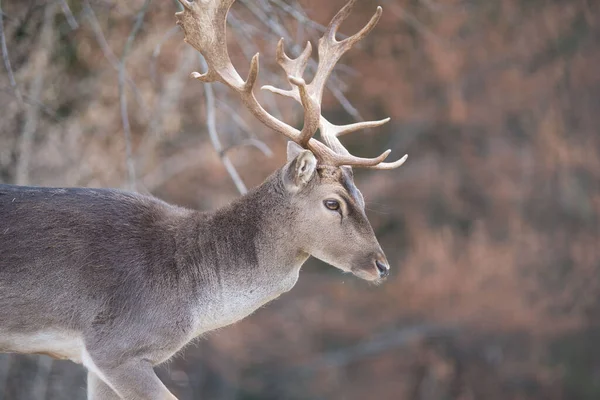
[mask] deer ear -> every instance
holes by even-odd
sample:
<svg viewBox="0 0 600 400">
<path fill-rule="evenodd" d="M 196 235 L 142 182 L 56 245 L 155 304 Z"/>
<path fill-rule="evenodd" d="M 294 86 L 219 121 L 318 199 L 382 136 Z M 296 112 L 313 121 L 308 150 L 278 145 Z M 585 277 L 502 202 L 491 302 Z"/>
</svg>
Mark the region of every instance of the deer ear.
<svg viewBox="0 0 600 400">
<path fill-rule="evenodd" d="M 301 153 L 306 150 L 296 143 L 288 140 L 287 145 L 287 162 L 289 163 Z"/>
<path fill-rule="evenodd" d="M 306 185 L 313 177 L 316 169 L 317 161 L 313 153 L 309 150 L 304 149 L 294 144 L 298 148 L 293 148 L 293 151 L 300 151 L 297 154 L 287 166 L 287 169 L 284 175 L 285 185 L 291 192 L 296 192 Z M 290 150 L 293 146 L 288 145 L 288 158 L 290 155 Z"/>
</svg>

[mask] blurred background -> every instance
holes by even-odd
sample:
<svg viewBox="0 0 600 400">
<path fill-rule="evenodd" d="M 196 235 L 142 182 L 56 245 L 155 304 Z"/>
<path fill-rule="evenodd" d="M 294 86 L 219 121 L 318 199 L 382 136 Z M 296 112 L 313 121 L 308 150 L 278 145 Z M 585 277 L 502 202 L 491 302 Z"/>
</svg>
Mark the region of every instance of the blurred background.
<svg viewBox="0 0 600 400">
<path fill-rule="evenodd" d="M 366 23 L 379 4 L 385 11 L 376 29 L 340 61 L 324 97 L 323 114 L 336 123 L 392 117 L 386 126 L 343 138 L 352 153 L 371 157 L 390 147 L 397 158 L 408 152 L 407 164 L 395 171 L 356 171 L 356 183 L 367 200 L 367 212 L 392 266 L 392 277 L 377 288 L 312 259 L 303 269 L 297 287 L 243 321 L 203 337 L 156 371 L 178 399 L 248 400 L 252 399 L 579 400 L 600 398 L 600 86 L 600 2 L 588 0 L 360 0 L 340 32 L 351 35 Z M 58 0 L 0 1 L 3 67 L 0 76 L 0 182 L 50 186 L 115 187 L 151 193 L 167 201 L 200 210 L 213 210 L 240 196 L 241 185 L 255 187 L 285 161 L 285 140 L 256 122 L 223 85 L 206 86 L 189 78 L 190 71 L 202 70 L 202 62 L 175 25 L 176 1 Z M 343 0 L 239 0 L 229 16 L 229 53 L 243 77 L 254 52 L 262 52 L 259 83 L 286 87 L 274 57 L 276 41 L 285 36 L 288 54 L 296 55 L 308 39 L 315 43 L 326 23 L 343 4 Z M 0 354 L 0 400 L 85 399 L 85 371 L 81 366 L 44 357 Z M 258 98 L 271 113 L 296 126 L 303 124 L 300 106 L 262 91 Z M 216 133 L 207 130 L 207 115 L 216 119 Z"/>
</svg>

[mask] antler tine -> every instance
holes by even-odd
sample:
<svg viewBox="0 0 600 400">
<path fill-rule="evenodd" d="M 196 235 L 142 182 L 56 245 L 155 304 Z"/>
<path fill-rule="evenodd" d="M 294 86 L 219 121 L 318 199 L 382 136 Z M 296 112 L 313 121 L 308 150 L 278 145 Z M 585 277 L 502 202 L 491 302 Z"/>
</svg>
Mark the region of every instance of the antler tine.
<svg viewBox="0 0 600 400">
<path fill-rule="evenodd" d="M 341 143 L 337 137 L 360 129 L 380 126 L 391 120 L 388 118 L 377 121 L 370 121 L 340 126 L 332 124 L 322 117 L 320 128 L 322 133 L 327 132 L 329 133 L 322 136 L 324 141 L 336 154 L 345 156 L 345 162 L 333 161 L 337 165 L 345 165 L 370 168 L 375 169 L 387 170 L 396 168 L 402 165 L 407 160 L 407 155 L 395 162 L 391 163 L 386 163 L 382 161 L 390 154 L 391 150 L 387 150 L 378 157 L 374 159 L 365 159 L 353 156 L 349 152 Z M 372 160 L 380 160 L 379 163 L 373 163 Z M 352 158 L 351 161 L 348 157 Z"/>
<path fill-rule="evenodd" d="M 316 98 L 321 99 L 326 82 L 334 67 L 342 55 L 356 43 L 367 35 L 376 25 L 382 14 L 382 7 L 377 7 L 376 11 L 367 24 L 357 33 L 341 41 L 337 41 L 336 34 L 341 24 L 350 14 L 356 0 L 350 0 L 332 19 L 324 35 L 319 41 L 318 51 L 319 55 L 319 65 L 314 78 L 310 85 L 311 92 Z M 383 120 L 363 122 L 341 126 L 332 124 L 324 118 L 321 118 L 320 129 L 322 140 L 338 154 L 354 158 L 338 139 L 339 136 L 365 128 L 377 127 L 389 121 L 389 117 Z M 384 163 L 383 159 L 389 154 L 389 150 L 378 157 L 382 161 L 377 164 L 365 163 L 364 159 L 355 158 L 346 165 L 382 169 L 391 169 L 399 167 L 406 160 L 407 156 L 393 163 Z"/>
<path fill-rule="evenodd" d="M 376 121 L 367 121 L 340 126 L 329 124 L 333 127 L 328 129 L 335 129 L 334 133 L 336 137 L 338 137 L 350 133 L 363 129 L 374 128 L 382 125 L 388 122 L 390 119 L 389 117 L 384 119 Z"/>
<path fill-rule="evenodd" d="M 389 122 L 390 117 L 376 121 L 368 121 L 345 125 L 336 125 L 331 123 L 324 118 L 321 118 L 320 131 L 324 142 L 338 154 L 349 156 L 351 156 L 349 152 L 338 139 L 338 137 L 361 129 L 377 127 Z M 405 155 L 400 159 L 391 163 L 381 162 L 377 164 L 365 163 L 357 158 L 351 163 L 345 164 L 347 165 L 359 167 L 364 167 L 373 169 L 388 170 L 400 167 L 407 160 L 407 155 Z M 388 150 L 382 154 L 388 155 L 391 152 Z"/>
<path fill-rule="evenodd" d="M 302 77 L 306 68 L 312 52 L 312 44 L 308 41 L 303 51 L 296 59 L 292 59 L 286 55 L 284 47 L 284 38 L 282 37 L 279 41 L 277 47 L 276 58 L 278 63 L 286 72 L 288 76 Z"/>
<path fill-rule="evenodd" d="M 342 55 L 356 43 L 367 35 L 376 25 L 382 14 L 382 8 L 378 6 L 375 13 L 364 27 L 357 33 L 341 41 L 337 41 L 335 37 L 338 30 L 343 21 L 349 16 L 356 0 L 350 0 L 333 18 L 323 36 L 319 41 L 318 51 L 319 55 L 319 66 L 313 80 L 310 85 L 311 92 L 316 98 L 321 99 L 326 82 L 334 67 Z M 389 121 L 389 118 L 379 121 L 372 121 L 340 126 L 329 123 L 326 119 L 321 118 L 320 130 L 323 141 L 338 154 L 352 157 L 337 137 L 360 129 L 379 126 Z M 391 169 L 399 167 L 406 160 L 406 156 L 394 163 L 379 163 L 374 165 L 355 158 L 348 165 L 381 169 Z M 381 157 L 389 155 L 389 151 L 382 153 Z"/>
<path fill-rule="evenodd" d="M 176 13 L 177 24 L 181 26 L 185 33 L 184 41 L 192 46 L 204 56 L 208 65 L 208 71 L 203 74 L 194 74 L 195 78 L 205 82 L 219 81 L 237 90 L 241 90 L 245 83 L 232 65 L 226 48 L 226 17 L 229 9 L 235 0 L 209 1 L 199 1 L 179 0 L 180 4 L 184 7 L 183 11 Z"/>
<path fill-rule="evenodd" d="M 382 8 L 378 6 L 375 13 L 365 27 L 355 34 L 341 41 L 337 41 L 335 37 L 338 30 L 343 21 L 349 16 L 356 1 L 357 0 L 350 0 L 332 19 L 326 31 L 319 41 L 318 47 L 319 65 L 314 78 L 310 85 L 311 92 L 320 102 L 326 82 L 335 66 L 343 54 L 349 50 L 356 43 L 366 36 L 375 26 L 379 20 L 382 13 Z"/>
<path fill-rule="evenodd" d="M 387 150 L 376 158 L 363 158 L 351 155 L 345 148 L 343 149 L 344 153 L 339 153 L 335 150 L 320 142 L 312 139 L 309 144 L 310 149 L 317 155 L 324 164 L 335 166 L 356 166 L 373 168 L 383 163 L 391 151 Z"/>
<path fill-rule="evenodd" d="M 341 41 L 337 41 L 335 37 L 340 25 L 350 14 L 356 0 L 350 0 L 332 19 L 324 35 L 320 38 L 318 47 L 319 63 L 314 78 L 308 86 L 308 93 L 321 103 L 322 95 L 326 82 L 336 64 L 344 53 L 350 49 L 353 45 L 368 34 L 374 27 L 377 23 L 382 13 L 382 8 L 378 7 L 376 12 L 367 25 L 356 34 Z M 309 42 L 300 56 L 295 59 L 290 59 L 285 53 L 283 44 L 285 39 L 281 38 L 278 44 L 277 49 L 276 60 L 288 76 L 292 76 L 301 77 L 306 67 L 312 48 Z M 299 101 L 296 90 L 286 91 L 267 85 L 262 88 L 284 96 L 293 98 Z"/>
<path fill-rule="evenodd" d="M 318 51 L 319 55 L 319 66 L 313 80 L 310 85 L 311 92 L 316 98 L 321 99 L 325 84 L 339 58 L 357 42 L 366 36 L 376 25 L 382 14 L 382 8 L 378 6 L 375 13 L 364 27 L 357 33 L 341 41 L 337 41 L 335 37 L 340 25 L 350 14 L 356 0 L 350 0 L 334 17 L 323 36 L 319 41 Z M 329 123 L 325 118 L 321 118 L 320 125 L 321 136 L 324 142 L 338 154 L 348 157 L 354 157 L 344 165 L 380 169 L 393 169 L 398 167 L 406 161 L 407 155 L 394 163 L 386 163 L 382 161 L 389 155 L 390 149 L 375 158 L 381 161 L 375 164 L 351 155 L 339 140 L 339 136 L 361 129 L 379 126 L 389 121 L 389 117 L 379 121 L 370 121 L 340 126 Z"/>
<path fill-rule="evenodd" d="M 295 82 L 300 93 L 304 93 L 299 99 L 306 109 L 304 126 L 302 132 L 277 119 L 267 112 L 258 102 L 253 93 L 253 89 L 258 75 L 258 53 L 253 57 L 247 79 L 244 81 L 233 66 L 227 51 L 226 40 L 226 20 L 229 9 L 235 0 L 204 0 L 200 1 L 178 0 L 183 6 L 183 11 L 176 13 L 177 24 L 181 26 L 184 32 L 184 41 L 192 46 L 204 56 L 209 69 L 203 74 L 194 71 L 191 76 L 203 82 L 222 82 L 237 92 L 245 105 L 257 118 L 267 126 L 305 147 L 312 148 L 309 142 L 319 126 L 319 120 L 315 115 L 320 115 L 320 104 L 309 96 L 304 82 L 301 78 Z"/>
<path fill-rule="evenodd" d="M 319 102 L 308 92 L 306 83 L 305 83 L 304 79 L 292 76 L 288 76 L 288 80 L 294 85 L 295 85 L 299 93 L 301 103 L 304 109 L 304 125 L 300 133 L 298 142 L 302 147 L 307 147 L 309 141 L 314 135 L 319 127 L 321 116 L 321 107 Z"/>
<path fill-rule="evenodd" d="M 307 110 L 307 105 L 311 105 L 315 102 L 321 104 L 322 94 L 326 81 L 339 58 L 357 42 L 371 31 L 379 19 L 382 12 L 381 6 L 366 26 L 354 35 L 341 41 L 336 41 L 335 36 L 340 25 L 349 15 L 356 0 L 350 0 L 334 17 L 323 36 L 319 41 L 319 64 L 313 81 L 307 86 L 301 78 L 311 54 L 311 46 L 309 41 L 304 50 L 296 59 L 292 59 L 285 54 L 283 37 L 277 45 L 276 61 L 286 73 L 292 89 L 286 90 L 267 85 L 261 88 L 277 94 L 294 99 L 303 105 L 306 113 L 316 112 L 318 107 L 314 106 L 312 111 Z M 399 161 L 392 163 L 382 163 L 389 153 L 385 152 L 378 157 L 371 159 L 361 158 L 352 156 L 336 137 L 361 129 L 379 126 L 387 122 L 389 118 L 379 121 L 370 121 L 340 126 L 332 124 L 319 114 L 319 126 L 323 140 L 329 147 L 321 146 L 316 146 L 310 141 L 310 149 L 315 151 L 321 160 L 332 165 L 350 165 L 374 168 L 380 165 L 380 169 L 390 169 L 401 165 Z"/>
<path fill-rule="evenodd" d="M 382 10 L 380 6 L 367 25 L 354 35 L 338 42 L 335 36 L 342 22 L 347 18 L 356 0 L 351 0 L 335 15 L 318 45 L 319 62 L 317 70 L 311 83 L 307 84 L 302 77 L 310 57 L 312 49 L 310 42 L 296 59 L 292 59 L 285 54 L 283 37 L 279 42 L 277 49 L 277 62 L 285 72 L 292 88 L 288 90 L 267 86 L 262 88 L 280 95 L 292 98 L 301 103 L 304 109 L 304 125 L 301 131 L 277 119 L 270 114 L 258 103 L 253 92 L 259 69 L 258 54 L 253 57 L 247 79 L 243 80 L 233 66 L 228 54 L 226 44 L 226 20 L 229 9 L 235 0 L 178 0 L 185 9 L 177 14 L 177 24 L 183 28 L 185 35 L 184 40 L 191 45 L 203 55 L 208 65 L 208 69 L 203 75 L 195 71 L 191 76 L 204 82 L 222 82 L 237 92 L 248 109 L 265 125 L 304 147 L 309 149 L 324 163 L 336 166 L 342 165 L 383 169 L 397 168 L 406 160 L 406 156 L 396 162 L 388 163 L 383 162 L 389 154 L 389 150 L 374 158 L 362 158 L 351 155 L 339 141 L 338 136 L 364 128 L 379 126 L 390 120 L 364 122 L 340 126 L 329 123 L 321 114 L 321 101 L 325 84 L 339 58 L 357 42 L 371 31 L 381 16 Z M 325 144 L 313 138 L 318 128 Z"/>
<path fill-rule="evenodd" d="M 292 78 L 301 78 L 309 61 L 312 50 L 312 46 L 310 42 L 308 42 L 303 51 L 296 59 L 292 59 L 285 54 L 284 43 L 284 38 L 282 37 L 278 42 L 276 54 L 276 61 L 285 72 L 289 81 L 293 88 L 289 90 L 280 89 L 270 85 L 265 85 L 260 88 L 280 95 L 286 97 L 292 98 L 301 104 L 301 100 L 299 90 L 296 84 L 292 82 Z"/>
<path fill-rule="evenodd" d="M 304 125 L 299 137 L 298 143 L 304 147 L 307 147 L 309 141 L 314 135 L 319 127 L 319 122 L 321 115 L 320 101 L 317 101 L 310 93 L 307 88 L 306 82 L 302 78 L 312 51 L 312 45 L 308 42 L 301 54 L 297 58 L 292 59 L 286 55 L 284 48 L 284 38 L 281 38 L 278 43 L 276 54 L 276 61 L 286 73 L 288 81 L 292 85 L 292 89 L 288 90 L 279 89 L 270 85 L 266 85 L 261 88 L 283 96 L 292 98 L 301 103 L 304 109 Z"/>
<path fill-rule="evenodd" d="M 380 163 L 375 165 L 365 166 L 363 167 L 367 168 L 381 170 L 389 170 L 397 168 L 404 164 L 407 159 L 408 155 L 406 153 L 402 158 L 394 162 L 389 163 L 383 162 Z"/>
</svg>

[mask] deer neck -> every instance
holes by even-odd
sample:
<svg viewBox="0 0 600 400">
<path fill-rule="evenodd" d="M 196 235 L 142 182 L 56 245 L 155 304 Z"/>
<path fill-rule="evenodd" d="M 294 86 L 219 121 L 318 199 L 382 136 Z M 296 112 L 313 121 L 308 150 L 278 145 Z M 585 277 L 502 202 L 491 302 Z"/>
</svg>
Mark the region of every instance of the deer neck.
<svg viewBox="0 0 600 400">
<path fill-rule="evenodd" d="M 292 288 L 297 281 L 300 268 L 309 256 L 299 248 L 290 231 L 291 217 L 286 193 L 279 184 L 277 173 L 260 186 L 231 204 L 211 214 L 199 214 L 194 228 L 196 245 L 191 251 L 188 246 L 186 258 L 195 272 L 195 280 L 202 318 L 198 331 L 205 331 L 232 323 L 246 316 L 262 305 Z"/>
</svg>

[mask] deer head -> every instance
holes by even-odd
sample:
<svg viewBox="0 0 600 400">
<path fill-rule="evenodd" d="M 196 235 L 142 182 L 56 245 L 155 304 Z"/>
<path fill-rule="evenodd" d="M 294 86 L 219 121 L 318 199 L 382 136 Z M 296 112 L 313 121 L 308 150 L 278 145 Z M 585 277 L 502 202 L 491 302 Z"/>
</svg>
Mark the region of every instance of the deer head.
<svg viewBox="0 0 600 400">
<path fill-rule="evenodd" d="M 342 125 L 332 124 L 321 115 L 321 101 L 326 82 L 335 65 L 342 55 L 373 29 L 383 12 L 380 6 L 367 25 L 354 35 L 340 41 L 335 38 L 338 28 L 350 13 L 356 0 L 351 0 L 335 15 L 318 44 L 319 63 L 314 77 L 309 84 L 302 78 L 312 50 L 310 41 L 298 58 L 292 59 L 285 55 L 283 37 L 277 45 L 277 62 L 285 72 L 291 89 L 282 89 L 267 85 L 261 88 L 301 103 L 304 110 L 304 125 L 299 130 L 275 118 L 260 105 L 253 92 L 258 74 L 259 57 L 258 52 L 252 59 L 247 79 L 243 80 L 231 63 L 226 46 L 226 20 L 228 11 L 235 0 L 179 0 L 184 10 L 176 14 L 178 23 L 183 29 L 186 41 L 203 55 L 209 68 L 204 74 L 193 72 L 191 76 L 203 82 L 221 82 L 238 94 L 245 105 L 263 124 L 288 138 L 288 163 L 276 174 L 286 194 L 284 201 L 289 209 L 290 219 L 279 223 L 288 224 L 294 232 L 295 245 L 303 252 L 367 280 L 380 280 L 389 274 L 389 266 L 365 214 L 363 197 L 353 182 L 352 166 L 376 169 L 394 169 L 403 164 L 408 156 L 391 163 L 383 162 L 389 154 L 389 150 L 374 158 L 363 158 L 351 155 L 339 140 L 339 136 L 364 128 L 378 127 L 390 119 Z M 318 129 L 323 142 L 313 138 Z"/>
</svg>

